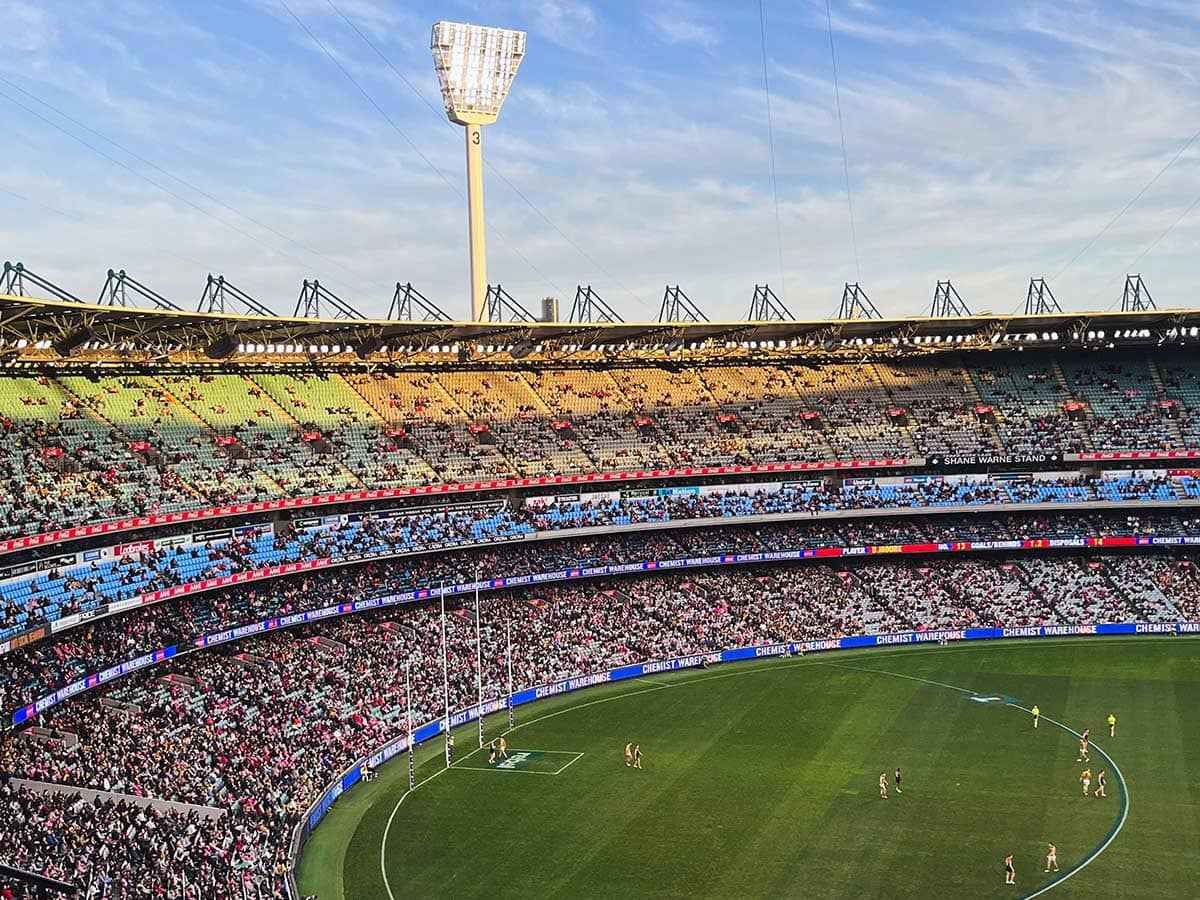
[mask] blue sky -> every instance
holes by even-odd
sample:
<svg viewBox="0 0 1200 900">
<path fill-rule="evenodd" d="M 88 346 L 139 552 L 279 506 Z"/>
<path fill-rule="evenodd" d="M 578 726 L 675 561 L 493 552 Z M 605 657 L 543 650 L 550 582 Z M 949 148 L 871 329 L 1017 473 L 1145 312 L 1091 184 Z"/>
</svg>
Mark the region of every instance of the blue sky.
<svg viewBox="0 0 1200 900">
<path fill-rule="evenodd" d="M 288 5 L 388 115 L 386 120 L 301 29 L 279 0 L 6 0 L 6 52 L 0 56 L 0 101 L 8 138 L 0 174 L 0 252 L 92 300 L 107 268 L 119 266 L 183 306 L 195 306 L 207 272 L 219 272 L 278 312 L 291 312 L 301 279 L 314 276 L 368 313 L 385 313 L 395 281 L 409 281 L 453 314 L 467 310 L 463 137 L 443 119 L 428 47 L 429 25 L 442 18 L 527 29 L 528 53 L 499 123 L 486 132 L 489 277 L 532 308 L 547 293 L 571 300 L 577 283 L 590 284 L 627 319 L 654 318 L 666 283 L 678 284 L 714 318 L 744 318 L 754 283 L 768 281 L 798 317 L 829 316 L 846 281 L 859 280 L 885 314 L 912 314 L 927 306 L 936 280 L 950 277 L 974 310 L 1010 311 L 1021 304 L 1030 275 L 1045 275 L 1066 309 L 1104 309 L 1118 298 L 1125 271 L 1140 270 L 1160 306 L 1195 306 L 1200 285 L 1200 208 L 1183 215 L 1200 193 L 1200 140 L 1193 144 L 1093 246 L 1079 254 L 1200 128 L 1200 5 L 1190 0 L 956 3 L 831 0 L 858 251 L 852 252 L 824 2 L 764 0 L 783 252 L 781 272 L 772 187 L 757 3 L 690 0 L 448 0 L 442 1 L 286 0 Z M 387 64 L 345 23 L 338 9 L 384 53 Z"/>
</svg>

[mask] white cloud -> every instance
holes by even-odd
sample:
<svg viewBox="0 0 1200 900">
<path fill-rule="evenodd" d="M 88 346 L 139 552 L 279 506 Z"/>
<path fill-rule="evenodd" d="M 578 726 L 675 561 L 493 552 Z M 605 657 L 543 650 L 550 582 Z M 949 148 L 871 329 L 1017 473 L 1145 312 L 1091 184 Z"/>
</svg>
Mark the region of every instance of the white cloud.
<svg viewBox="0 0 1200 900">
<path fill-rule="evenodd" d="M 24 0 L 9 0 L 4 9 L 6 42 L 8 52 L 39 54 L 47 51 L 58 43 L 58 25 L 48 10 L 39 5 L 24 2 Z"/>
<path fill-rule="evenodd" d="M 319 52 L 297 48 L 295 24 L 247 13 L 265 31 L 214 40 L 181 9 L 160 42 L 189 48 L 187 67 L 135 43 L 137 60 L 107 53 L 86 31 L 102 23 L 97 5 L 56 30 L 36 72 L 1 66 L 12 78 L 238 209 L 240 217 L 172 183 L 206 213 L 182 203 L 34 122 L 9 149 L 0 185 L 10 215 L 0 221 L 5 253 L 85 296 L 95 296 L 104 267 L 120 265 L 182 304 L 192 302 L 209 267 L 281 312 L 291 310 L 301 278 L 317 275 L 341 296 L 381 315 L 396 280 L 409 281 L 453 313 L 466 308 L 466 261 L 461 134 L 417 98 L 318 0 L 289 0 L 450 183 L 431 170 Z M 666 282 L 679 283 L 714 319 L 744 316 L 753 284 L 768 280 L 798 316 L 823 316 L 835 309 L 843 281 L 854 279 L 822 2 L 789 22 L 783 3 L 771 10 L 772 96 L 786 272 L 778 273 L 756 14 L 726 20 L 727 6 L 660 4 L 636 17 L 672 10 L 700 31 L 675 31 L 690 58 L 710 38 L 732 49 L 685 67 L 646 53 L 601 74 L 576 60 L 580 45 L 605 53 L 629 47 L 628 21 L 608 17 L 609 7 L 556 0 L 511 0 L 495 15 L 545 37 L 486 142 L 490 277 L 526 303 L 588 281 L 627 318 L 654 316 Z M 1129 34 L 1133 55 L 1114 52 L 1121 26 L 1082 6 L 993 10 L 987 22 L 905 19 L 886 9 L 836 5 L 834 20 L 864 286 L 884 312 L 914 312 L 927 305 L 936 279 L 950 277 L 973 308 L 1012 309 L 1022 300 L 1029 275 L 1054 276 L 1175 153 L 1200 119 L 1197 80 L 1180 74 L 1200 36 L 1181 19 L 1146 15 Z M 1068 309 L 1111 302 L 1127 266 L 1190 203 L 1200 182 L 1200 147 L 1195 147 L 1052 287 Z M 1200 219 L 1197 210 L 1142 262 L 1143 274 L 1161 305 L 1188 303 L 1200 285 L 1195 265 Z M 412 12 L 423 23 L 411 53 L 401 48 L 397 26 L 378 19 L 389 57 L 424 90 L 433 91 L 424 40 L 427 16 Z M 343 3 L 359 26 L 396 8 L 375 0 L 360 4 Z M 501 171 L 571 242 L 494 175 Z"/>
<path fill-rule="evenodd" d="M 596 13 L 589 4 L 576 0 L 521 0 L 521 13 L 529 19 L 528 29 L 563 47 L 594 52 L 588 42 L 594 36 L 598 23 Z"/>
<path fill-rule="evenodd" d="M 704 10 L 686 0 L 660 0 L 647 13 L 651 28 L 660 39 L 669 44 L 696 44 L 708 49 L 720 44 L 720 34 Z"/>
</svg>

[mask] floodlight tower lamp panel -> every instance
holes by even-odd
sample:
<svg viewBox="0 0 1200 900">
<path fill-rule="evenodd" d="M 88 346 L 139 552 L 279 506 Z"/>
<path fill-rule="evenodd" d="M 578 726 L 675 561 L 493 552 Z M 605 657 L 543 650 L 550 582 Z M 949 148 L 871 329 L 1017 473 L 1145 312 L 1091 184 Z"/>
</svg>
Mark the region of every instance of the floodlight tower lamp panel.
<svg viewBox="0 0 1200 900">
<path fill-rule="evenodd" d="M 526 33 L 515 30 L 441 21 L 433 26 L 431 48 L 447 114 L 451 121 L 463 125 L 487 125 L 495 122 L 525 53 Z"/>
<path fill-rule="evenodd" d="M 467 178 L 472 320 L 481 321 L 487 318 L 486 294 L 487 289 L 483 196 L 482 127 L 495 122 L 525 53 L 526 33 L 514 30 L 442 21 L 432 27 L 431 48 L 447 114 L 452 122 L 465 126 L 467 166 Z"/>
</svg>

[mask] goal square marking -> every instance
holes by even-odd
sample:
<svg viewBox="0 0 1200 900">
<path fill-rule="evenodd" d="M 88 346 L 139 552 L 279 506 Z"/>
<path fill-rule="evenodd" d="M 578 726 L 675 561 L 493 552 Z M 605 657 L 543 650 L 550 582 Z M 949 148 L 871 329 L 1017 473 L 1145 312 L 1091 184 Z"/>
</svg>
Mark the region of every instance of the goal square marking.
<svg viewBox="0 0 1200 900">
<path fill-rule="evenodd" d="M 492 765 L 453 765 L 452 769 L 558 776 L 576 762 L 585 754 L 581 752 L 549 750 L 526 750 L 514 748 L 509 750 L 507 759 L 501 759 Z M 563 757 L 571 757 L 564 761 Z"/>
</svg>

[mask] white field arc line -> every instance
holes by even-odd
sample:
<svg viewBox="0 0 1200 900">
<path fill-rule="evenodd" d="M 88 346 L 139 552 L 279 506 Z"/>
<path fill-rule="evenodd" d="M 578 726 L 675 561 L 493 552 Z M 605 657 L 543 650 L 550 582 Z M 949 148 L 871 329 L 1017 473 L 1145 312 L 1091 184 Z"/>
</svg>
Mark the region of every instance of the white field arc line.
<svg viewBox="0 0 1200 900">
<path fill-rule="evenodd" d="M 974 696 L 977 692 L 957 686 L 905 674 L 809 659 L 792 661 L 780 667 L 762 666 L 751 669 L 699 678 L 663 683 L 658 686 L 614 695 L 570 706 L 516 725 L 502 734 L 508 734 L 525 726 L 534 724 L 579 709 L 619 699 L 671 688 L 677 685 L 695 683 L 712 679 L 747 675 L 783 667 L 790 668 L 806 664 L 840 668 L 903 679 L 939 687 Z M 1122 814 L 1116 826 L 1105 841 L 1086 858 L 1058 879 L 1020 900 L 1030 900 L 1045 893 L 1064 882 L 1093 861 L 1110 845 L 1125 824 L 1129 805 L 1127 784 L 1115 761 L 1097 745 L 1092 744 L 1109 762 L 1121 786 L 1123 801 Z M 380 864 L 385 887 L 389 900 L 397 900 L 387 879 L 385 859 L 388 833 L 399 808 L 410 793 L 447 770 L 440 769 L 432 775 L 417 783 L 415 787 L 402 794 L 388 819 L 381 841 Z M 1079 733 L 1060 723 L 1043 715 L 1045 720 L 1078 737 Z M 944 648 L 927 648 L 934 652 L 946 652 Z M 1016 704 L 1009 704 L 1016 708 L 1030 712 Z M 479 750 L 474 750 L 462 759 L 467 758 Z M 910 654 L 922 651 L 909 649 Z M 952 648 L 964 650 L 976 648 Z"/>
<path fill-rule="evenodd" d="M 1123 828 L 1128 816 L 1129 794 L 1126 782 L 1117 764 L 1099 745 L 1092 743 L 1092 747 L 1108 761 L 1120 785 L 1122 804 L 1119 818 L 1105 839 L 1087 856 L 1056 879 L 1033 892 L 1023 896 L 1020 900 L 1033 900 L 1065 882 L 1088 866 L 1112 843 Z M 957 686 L 905 674 L 835 663 L 818 662 L 822 665 L 899 678 L 945 688 L 973 696 L 980 696 L 977 692 Z M 1082 740 L 1082 735 L 1064 724 L 1041 714 L 1042 719 Z M 1032 711 L 1016 703 L 1007 703 L 1012 707 L 1032 715 Z"/>
<path fill-rule="evenodd" d="M 1021 900 L 1031 900 L 1046 893 L 1066 881 L 1085 868 L 1099 856 L 1112 843 L 1123 828 L 1127 819 L 1130 802 L 1127 784 L 1117 764 L 1097 743 L 1088 744 L 1108 761 L 1120 785 L 1122 800 L 1121 811 L 1117 821 L 1107 836 L 1088 856 L 1065 872 L 1061 876 L 1033 892 L 1023 895 Z M 1043 714 L 1039 717 L 1082 740 L 1082 735 L 1064 724 L 1048 717 Z M 1010 705 L 1032 715 L 1032 711 L 1014 703 Z"/>
<path fill-rule="evenodd" d="M 391 888 L 386 869 L 386 849 L 389 832 L 395 817 L 404 801 L 411 793 L 447 770 L 442 768 L 416 784 L 412 789 L 406 791 L 401 795 L 388 819 L 381 839 L 380 858 L 381 874 L 389 900 L 397 900 Z M 581 708 L 641 694 L 668 689 L 670 685 L 663 684 L 658 686 L 601 698 L 572 706 L 516 725 L 513 729 L 505 730 L 505 735 L 526 725 L 530 725 Z M 463 756 L 464 761 L 482 748 L 478 748 Z"/>
</svg>

